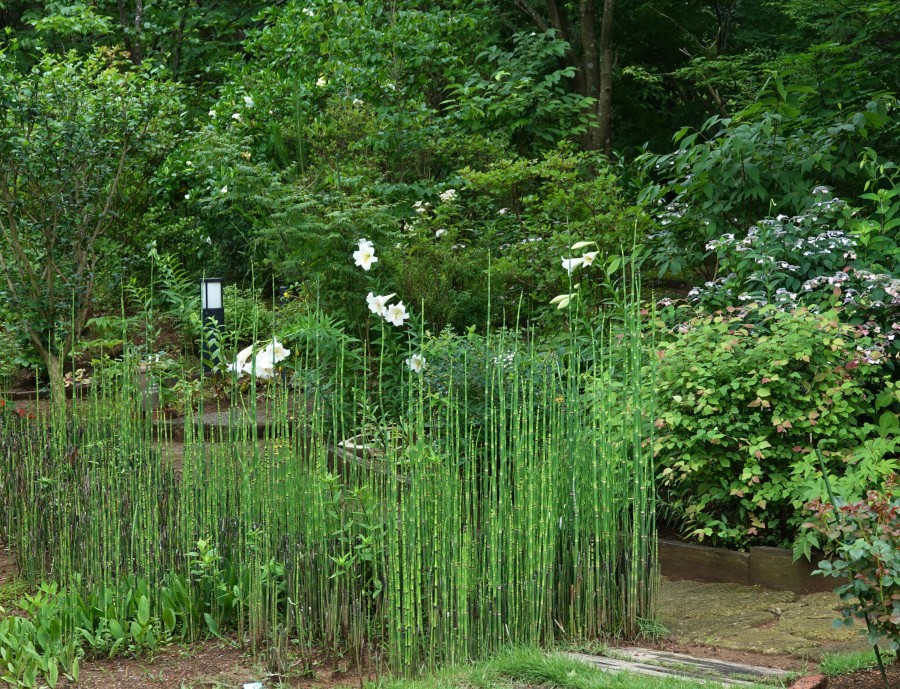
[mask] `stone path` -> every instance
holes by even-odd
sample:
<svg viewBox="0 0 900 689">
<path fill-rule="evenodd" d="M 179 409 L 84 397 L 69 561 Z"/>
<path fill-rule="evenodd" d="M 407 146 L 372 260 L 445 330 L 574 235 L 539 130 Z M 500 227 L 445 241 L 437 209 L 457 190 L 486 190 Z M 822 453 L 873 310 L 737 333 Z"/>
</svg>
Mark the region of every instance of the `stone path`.
<svg viewBox="0 0 900 689">
<path fill-rule="evenodd" d="M 756 686 L 763 683 L 772 683 L 780 686 L 790 677 L 790 673 L 784 671 L 738 663 L 698 658 L 683 654 L 634 647 L 618 648 L 608 656 L 599 656 L 571 653 L 567 655 L 607 671 L 614 672 L 625 672 L 658 677 L 673 677 L 713 682 L 726 686 Z"/>
<path fill-rule="evenodd" d="M 662 579 L 658 604 L 658 620 L 671 631 L 668 639 L 680 644 L 689 644 L 771 655 L 788 655 L 817 662 L 825 652 L 865 650 L 869 647 L 859 633 L 860 626 L 836 628 L 831 625 L 839 616 L 837 609 L 840 600 L 834 593 L 819 593 L 804 595 L 733 584 L 714 584 L 689 581 L 670 581 Z"/>
</svg>

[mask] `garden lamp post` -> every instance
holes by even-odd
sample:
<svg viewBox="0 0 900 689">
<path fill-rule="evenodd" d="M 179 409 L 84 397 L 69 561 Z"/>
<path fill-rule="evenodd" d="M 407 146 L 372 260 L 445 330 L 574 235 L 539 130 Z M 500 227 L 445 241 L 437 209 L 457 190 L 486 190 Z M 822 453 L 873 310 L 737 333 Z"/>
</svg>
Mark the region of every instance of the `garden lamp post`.
<svg viewBox="0 0 900 689">
<path fill-rule="evenodd" d="M 224 323 L 223 282 L 222 278 L 202 278 L 201 283 L 201 315 L 202 323 L 201 348 L 201 358 L 204 372 L 208 373 L 212 371 L 214 365 L 222 360 L 218 342 L 220 328 Z"/>
</svg>

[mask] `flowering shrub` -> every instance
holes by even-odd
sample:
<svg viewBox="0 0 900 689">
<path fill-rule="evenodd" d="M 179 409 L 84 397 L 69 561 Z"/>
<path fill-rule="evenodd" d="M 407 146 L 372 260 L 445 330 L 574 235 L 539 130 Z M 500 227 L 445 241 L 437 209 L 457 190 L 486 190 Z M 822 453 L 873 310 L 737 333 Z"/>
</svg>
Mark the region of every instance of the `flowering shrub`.
<svg viewBox="0 0 900 689">
<path fill-rule="evenodd" d="M 842 320 L 862 326 L 873 339 L 872 358 L 877 359 L 900 352 L 898 316 L 900 312 L 900 278 L 880 268 L 883 256 L 872 252 L 861 226 L 868 221 L 857 221 L 844 201 L 832 197 L 827 187 L 815 187 L 810 207 L 794 217 L 780 216 L 764 219 L 751 226 L 743 238 L 729 233 L 709 242 L 705 248 L 715 253 L 720 276 L 690 291 L 689 299 L 707 309 L 752 302 L 759 304 L 773 304 L 782 309 L 790 309 L 800 304 L 823 310 L 842 308 Z"/>
<path fill-rule="evenodd" d="M 850 581 L 837 587 L 836 592 L 842 600 L 841 619 L 834 624 L 852 625 L 854 617 L 866 621 L 868 641 L 893 650 L 900 648 L 900 487 L 895 474 L 885 484 L 882 490 L 871 490 L 863 500 L 838 507 L 819 501 L 812 503 L 813 516 L 803 526 L 824 537 L 824 552 L 831 559 L 820 562 L 816 573 L 836 577 L 846 577 Z"/>
<path fill-rule="evenodd" d="M 834 312 L 816 314 L 806 308 L 783 312 L 772 305 L 750 305 L 694 317 L 676 328 L 671 339 L 660 344 L 657 378 L 658 406 L 656 449 L 662 495 L 670 508 L 694 538 L 740 547 L 751 544 L 790 545 L 800 521 L 798 511 L 805 501 L 793 476 L 809 458 L 813 447 L 820 447 L 840 474 L 843 459 L 864 435 L 862 420 L 874 411 L 874 403 L 865 386 L 878 376 L 880 368 L 867 362 L 864 353 L 871 341 L 852 326 L 840 323 Z"/>
</svg>

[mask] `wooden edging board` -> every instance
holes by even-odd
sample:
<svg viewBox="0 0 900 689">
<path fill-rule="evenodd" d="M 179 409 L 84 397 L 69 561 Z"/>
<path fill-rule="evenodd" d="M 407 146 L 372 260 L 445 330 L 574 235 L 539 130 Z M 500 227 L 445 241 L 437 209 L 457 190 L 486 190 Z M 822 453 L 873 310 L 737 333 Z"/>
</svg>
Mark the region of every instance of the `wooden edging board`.
<svg viewBox="0 0 900 689">
<path fill-rule="evenodd" d="M 769 589 L 791 591 L 798 594 L 831 592 L 845 580 L 811 574 L 816 564 L 803 558 L 794 562 L 791 550 L 769 547 L 753 547 L 747 552 L 739 552 L 659 538 L 658 547 L 661 574 L 669 579 L 762 586 Z"/>
</svg>

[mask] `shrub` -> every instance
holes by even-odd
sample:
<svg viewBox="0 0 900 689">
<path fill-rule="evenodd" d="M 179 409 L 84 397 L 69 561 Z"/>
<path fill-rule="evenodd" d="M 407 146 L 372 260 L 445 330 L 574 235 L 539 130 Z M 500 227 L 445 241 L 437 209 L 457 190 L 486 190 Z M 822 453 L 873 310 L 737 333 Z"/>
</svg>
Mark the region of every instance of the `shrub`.
<svg viewBox="0 0 900 689">
<path fill-rule="evenodd" d="M 817 314 L 803 308 L 790 311 L 752 304 L 742 308 L 730 307 L 712 314 L 697 316 L 677 328 L 674 339 L 660 344 L 657 382 L 659 405 L 656 448 L 663 499 L 694 538 L 741 548 L 750 544 L 787 545 L 793 540 L 804 499 L 794 478 L 811 459 L 812 447 L 821 448 L 838 474 L 843 473 L 843 461 L 866 433 L 862 423 L 875 409 L 866 387 L 880 372 L 865 352 L 870 340 L 854 327 L 839 322 L 836 312 Z"/>
<path fill-rule="evenodd" d="M 868 641 L 873 645 L 880 644 L 892 650 L 900 649 L 900 487 L 895 474 L 885 484 L 881 490 L 871 490 L 863 500 L 838 507 L 819 501 L 810 506 L 814 511 L 813 517 L 803 526 L 825 537 L 824 551 L 830 558 L 819 563 L 818 573 L 826 576 L 845 577 L 850 581 L 834 590 L 842 600 L 841 617 L 835 624 L 852 625 L 854 617 L 866 621 Z"/>
</svg>

